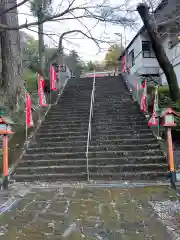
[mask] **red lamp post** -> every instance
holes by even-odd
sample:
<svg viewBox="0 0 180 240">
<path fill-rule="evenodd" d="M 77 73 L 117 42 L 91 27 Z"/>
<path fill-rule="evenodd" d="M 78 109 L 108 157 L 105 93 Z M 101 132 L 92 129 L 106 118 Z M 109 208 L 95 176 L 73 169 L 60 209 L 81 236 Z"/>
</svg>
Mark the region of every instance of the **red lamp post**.
<svg viewBox="0 0 180 240">
<path fill-rule="evenodd" d="M 171 128 L 176 126 L 175 120 L 175 116 L 180 116 L 180 114 L 176 112 L 171 108 L 167 108 L 169 109 L 164 109 L 161 113 L 161 126 L 163 126 L 167 128 L 167 132 L 168 150 L 168 161 L 169 167 L 171 174 L 171 184 L 173 188 L 176 188 L 175 181 L 176 183 L 176 172 L 174 160 L 173 147 L 172 141 L 172 137 Z"/>
<path fill-rule="evenodd" d="M 11 131 L 11 127 L 7 121 L 6 119 L 1 116 L 0 117 L 0 135 L 3 135 L 3 178 L 4 176 L 3 183 L 3 188 L 6 189 L 8 188 L 8 135 L 13 134 L 12 129 Z"/>
</svg>

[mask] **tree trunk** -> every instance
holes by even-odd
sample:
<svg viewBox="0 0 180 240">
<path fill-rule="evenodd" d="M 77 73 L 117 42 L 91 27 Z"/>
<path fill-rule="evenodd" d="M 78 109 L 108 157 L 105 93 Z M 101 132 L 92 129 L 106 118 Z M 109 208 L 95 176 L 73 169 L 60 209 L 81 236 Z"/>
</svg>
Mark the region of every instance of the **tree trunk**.
<svg viewBox="0 0 180 240">
<path fill-rule="evenodd" d="M 20 42 L 20 37 L 19 30 L 7 30 L 0 33 L 1 41 L 1 45 L 2 67 L 2 77 L 1 88 L 2 90 L 0 96 L 1 97 L 0 102 L 8 105 L 9 108 L 13 110 L 17 107 L 19 102 L 21 102 L 24 97 L 24 82 L 22 74 L 22 60 Z M 1 20 L 2 23 L 14 27 L 18 26 L 18 14 L 16 8 L 11 11 L 7 13 L 2 15 Z M 5 10 L 17 4 L 16 0 L 1 0 L 1 9 Z"/>
<path fill-rule="evenodd" d="M 43 36 L 44 31 L 43 24 L 39 24 L 41 25 L 38 25 L 38 42 L 39 50 L 38 48 L 39 54 L 39 64 L 40 72 L 44 74 L 45 61 L 44 46 L 44 34 Z M 38 21 L 40 22 L 42 21 L 44 17 L 44 13 L 43 4 L 42 0 L 39 0 L 39 4 Z"/>
<path fill-rule="evenodd" d="M 165 75 L 169 86 L 170 96 L 172 100 L 176 101 L 180 99 L 180 92 L 176 75 L 174 71 L 174 69 L 167 56 L 163 46 L 162 46 L 160 38 L 158 34 L 158 30 L 154 20 L 153 20 L 151 14 L 150 16 L 149 10 L 147 4 L 138 4 L 137 10 L 139 13 L 141 17 L 145 27 L 148 33 L 152 43 L 152 47 L 154 51 L 156 57 L 158 61 L 160 66 L 164 72 Z"/>
<path fill-rule="evenodd" d="M 44 47 L 44 41 L 43 28 L 43 24 L 40 24 L 38 27 L 38 37 L 39 53 L 39 64 L 40 72 L 42 72 L 44 76 L 44 67 L 45 62 Z M 38 20 L 41 21 L 41 18 Z"/>
</svg>

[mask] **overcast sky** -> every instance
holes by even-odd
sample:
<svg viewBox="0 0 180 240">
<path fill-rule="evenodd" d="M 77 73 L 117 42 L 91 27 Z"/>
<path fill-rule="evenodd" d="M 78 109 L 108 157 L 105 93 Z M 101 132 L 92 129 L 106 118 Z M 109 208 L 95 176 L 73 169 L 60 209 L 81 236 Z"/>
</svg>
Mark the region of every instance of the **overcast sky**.
<svg viewBox="0 0 180 240">
<path fill-rule="evenodd" d="M 123 42 L 125 45 L 125 37 L 126 39 L 126 44 L 132 39 L 138 29 L 138 27 L 135 29 L 129 28 L 124 31 L 124 27 L 120 25 L 113 26 L 112 24 L 97 23 L 96 20 L 85 19 L 81 20 L 86 27 L 83 26 L 79 21 L 75 20 L 64 20 L 60 22 L 53 22 L 45 24 L 45 32 L 50 33 L 60 34 L 65 31 L 70 30 L 79 29 L 87 33 L 87 28 L 92 29 L 91 32 L 94 38 L 101 39 L 108 41 L 113 41 L 120 44 L 120 38 L 114 33 L 122 33 L 123 37 Z M 100 44 L 101 48 L 101 52 L 99 54 L 99 50 L 95 43 L 91 40 L 86 38 L 80 34 L 75 34 L 68 35 L 65 40 L 64 38 L 63 44 L 66 52 L 73 49 L 77 51 L 82 58 L 87 61 L 90 60 L 103 60 L 109 46 L 110 45 L 106 43 Z M 20 24 L 25 23 L 26 21 L 30 22 L 34 20 L 34 18 L 30 16 L 30 11 L 27 5 L 24 5 L 19 8 L 19 20 Z M 46 44 L 52 47 L 57 46 L 58 40 L 58 36 L 51 36 L 50 38 L 46 36 L 45 41 Z M 60 10 L 58 9 L 59 0 L 53 0 L 53 7 L 54 11 L 58 12 L 63 10 L 66 6 L 62 6 Z M 76 0 L 76 5 L 83 4 L 89 0 Z M 133 7 L 131 3 L 131 9 L 135 9 L 137 3 L 141 1 L 135 0 L 137 1 L 133 1 Z M 116 0 L 109 0 L 109 6 L 115 6 Z M 28 32 L 33 35 L 37 38 L 37 34 L 33 32 L 29 31 Z M 90 0 L 93 3 L 98 0 Z M 128 13 L 122 12 L 123 16 Z M 132 13 L 134 17 L 134 12 Z M 35 28 L 31 28 L 35 30 Z"/>
</svg>

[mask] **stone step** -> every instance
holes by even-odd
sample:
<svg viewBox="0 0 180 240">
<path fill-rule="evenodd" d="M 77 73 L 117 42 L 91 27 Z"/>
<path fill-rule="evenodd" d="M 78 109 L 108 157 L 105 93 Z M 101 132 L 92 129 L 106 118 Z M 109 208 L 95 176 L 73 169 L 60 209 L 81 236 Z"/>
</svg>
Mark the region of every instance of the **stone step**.
<svg viewBox="0 0 180 240">
<path fill-rule="evenodd" d="M 142 130 L 146 130 L 150 128 L 145 124 L 143 125 L 144 124 L 138 125 L 130 125 L 126 124 L 122 125 L 121 124 L 115 125 L 98 125 L 98 126 L 94 124 L 92 124 L 91 127 L 92 131 L 96 130 L 99 131 L 107 131 L 105 130 L 112 131 L 127 130 L 125 129 L 130 130 L 137 130 L 141 129 Z"/>
<path fill-rule="evenodd" d="M 91 97 L 90 96 L 91 93 L 87 94 L 89 95 L 88 97 L 80 96 L 72 96 L 72 95 L 68 97 L 69 96 L 64 96 L 64 99 L 62 95 L 57 104 L 58 105 L 55 105 L 54 104 L 53 109 L 58 109 L 58 106 L 62 105 L 61 106 L 62 108 L 64 104 L 68 104 L 72 106 L 74 104 L 79 104 L 83 102 L 83 104 L 89 104 L 90 102 Z"/>
<path fill-rule="evenodd" d="M 106 111 L 96 110 L 98 111 L 93 111 L 93 116 L 96 116 L 96 118 L 105 117 L 112 118 L 117 116 L 118 117 L 123 117 L 123 116 L 125 117 L 129 115 L 129 114 L 134 116 L 137 117 L 143 114 L 138 111 L 132 109 L 128 109 L 125 111 L 126 110 L 122 111 L 114 112 L 110 110 L 105 112 Z"/>
<path fill-rule="evenodd" d="M 163 156 L 163 153 L 159 150 L 141 150 L 143 151 L 137 150 L 132 150 L 127 152 L 123 151 L 106 151 L 89 152 L 89 158 L 110 158 L 125 157 L 132 156 L 136 157 L 149 156 Z M 60 159 L 58 158 L 64 159 L 81 158 L 85 158 L 85 152 L 71 152 L 55 153 L 57 152 L 51 153 L 53 152 L 45 153 L 47 152 L 42 153 L 38 153 L 34 152 L 34 153 L 27 154 L 29 153 L 24 153 L 23 160 L 44 159 Z"/>
<path fill-rule="evenodd" d="M 106 157 L 102 158 L 94 158 L 90 157 L 89 156 L 88 161 L 90 165 L 95 165 L 95 164 L 99 166 L 108 165 L 108 164 L 113 165 L 118 165 L 135 164 L 163 164 L 161 163 L 166 164 L 167 162 L 167 161 L 166 157 L 162 156 L 127 156 L 122 157 L 116 156 L 118 157 L 110 158 Z"/>
<path fill-rule="evenodd" d="M 46 116 L 46 121 L 52 121 L 56 120 L 56 121 L 60 120 L 63 121 L 61 120 L 65 121 L 71 119 L 73 121 L 79 120 L 84 121 L 84 120 L 87 121 L 85 120 L 89 121 L 89 115 L 88 113 L 85 115 L 80 115 L 78 114 L 75 116 L 64 115 L 60 116 L 60 115 L 56 117 L 54 116 Z"/>
<path fill-rule="evenodd" d="M 102 166 L 110 164 L 111 165 L 135 164 L 166 164 L 167 160 L 164 156 L 145 156 L 141 157 L 130 156 L 126 157 L 108 158 L 89 158 L 89 165 L 95 165 Z M 83 158 L 77 159 L 79 158 L 73 159 L 60 159 L 62 158 L 52 159 L 50 158 L 48 159 L 24 160 L 20 162 L 19 166 L 22 167 L 35 166 L 49 166 L 54 165 L 58 166 L 69 165 L 85 165 L 88 163 L 87 162 L 86 158 L 82 159 Z"/>
<path fill-rule="evenodd" d="M 114 126 L 112 127 L 121 126 L 125 126 L 123 125 L 132 126 L 136 126 L 140 125 L 145 126 L 149 129 L 148 124 L 146 120 L 141 121 L 143 120 L 137 121 L 130 121 L 128 120 L 123 122 L 121 119 L 115 119 L 109 120 L 111 119 L 105 120 L 105 119 L 100 120 L 92 118 L 92 120 L 91 125 L 94 126 Z"/>
<path fill-rule="evenodd" d="M 61 124 L 58 123 L 54 124 L 49 124 L 48 126 L 43 124 L 42 125 L 40 128 L 40 130 L 52 129 L 62 128 L 63 129 L 67 129 L 72 128 L 70 129 L 84 128 L 88 127 L 88 123 L 90 122 L 86 122 L 82 123 L 78 122 L 77 124 L 72 123 L 68 124 L 65 123 Z M 123 125 L 122 123 L 114 124 L 114 125 L 110 123 L 105 123 L 107 122 L 100 123 L 92 122 L 91 127 L 92 125 L 92 128 L 106 127 L 107 128 L 111 127 L 115 128 Z M 142 127 L 146 126 L 148 129 L 147 122 L 143 121 L 142 122 L 134 123 L 135 122 L 130 123 L 126 123 L 126 126 L 138 127 L 142 126 Z"/>
<path fill-rule="evenodd" d="M 88 101 L 91 97 L 91 95 L 92 89 L 89 89 L 84 91 L 81 89 L 82 90 L 78 93 L 79 92 L 72 92 L 77 90 L 71 90 L 73 91 L 69 90 L 65 91 L 64 92 L 61 96 L 59 100 L 67 102 L 68 101 L 78 101 L 80 102 L 82 100 Z"/>
<path fill-rule="evenodd" d="M 84 89 L 70 88 L 72 89 L 68 88 L 70 89 L 66 89 L 61 96 L 61 100 L 62 99 L 66 100 L 64 101 L 71 100 L 71 96 L 74 101 L 78 99 L 79 101 L 81 96 L 81 98 L 86 100 L 90 98 L 91 93 L 92 89 L 88 88 L 90 89 L 86 89 L 82 90 Z"/>
<path fill-rule="evenodd" d="M 140 113 L 134 114 L 129 116 L 128 114 L 121 115 L 117 114 L 112 114 L 109 116 L 105 114 L 101 114 L 97 115 L 93 112 L 93 120 L 98 121 L 108 121 L 106 122 L 110 121 L 108 122 L 113 121 L 121 121 L 123 122 L 129 119 L 129 120 L 133 121 L 132 120 L 136 121 L 141 120 L 145 120 L 145 116 L 144 116 Z"/>
<path fill-rule="evenodd" d="M 95 92 L 95 96 L 99 101 L 99 98 L 102 102 L 103 100 L 103 96 L 105 101 L 106 101 L 110 99 L 122 99 L 122 97 L 127 98 L 131 97 L 133 95 L 129 92 L 125 91 L 114 91 L 114 94 L 112 89 L 109 89 L 109 92 L 105 90 L 103 92 L 103 89 L 99 88 L 96 87 Z"/>
<path fill-rule="evenodd" d="M 12 178 L 17 182 L 28 182 L 45 181 L 49 182 L 56 181 L 60 181 L 71 182 L 71 180 L 74 184 L 74 181 L 86 181 L 87 179 L 87 173 L 86 172 L 84 173 L 65 174 L 59 174 L 54 173 L 48 174 L 35 174 L 37 175 L 23 174 L 13 175 Z"/>
<path fill-rule="evenodd" d="M 33 160 L 40 159 L 38 160 L 44 159 L 42 160 L 53 159 L 80 159 L 78 158 L 86 159 L 86 155 L 85 152 L 78 152 L 68 153 L 70 152 L 62 153 L 50 153 L 52 152 L 46 153 L 35 153 L 35 152 L 30 154 L 26 153 L 23 156 L 23 160 Z"/>
<path fill-rule="evenodd" d="M 89 146 L 89 151 L 92 152 L 105 151 L 103 152 L 112 151 L 125 151 L 138 150 L 142 151 L 143 150 L 153 150 L 159 149 L 159 144 L 150 144 L 132 145 L 126 145 L 120 144 L 122 145 L 109 145 L 107 146 L 103 145 L 93 146 Z M 69 152 L 67 153 L 77 152 L 81 152 L 86 151 L 86 145 L 82 146 L 66 147 L 62 147 L 59 143 L 59 147 L 58 144 L 56 146 L 46 147 L 28 147 L 28 149 L 26 151 L 27 154 L 36 153 L 46 153 L 50 152 L 59 153 L 64 153 Z"/>
<path fill-rule="evenodd" d="M 131 96 L 133 95 L 129 92 L 117 92 L 114 94 L 110 89 L 111 93 L 110 93 L 106 91 L 102 91 L 102 90 L 103 89 L 100 89 L 96 88 L 95 91 L 95 96 L 97 100 L 103 102 L 104 99 L 104 101 L 113 100 L 118 100 L 116 101 L 126 99 L 131 99 L 132 103 L 133 101 Z M 100 94 L 101 90 L 102 92 L 102 94 Z"/>
<path fill-rule="evenodd" d="M 76 123 L 70 122 L 68 125 L 65 121 L 64 123 L 48 124 L 49 125 L 45 124 L 47 125 L 42 124 L 40 128 L 41 129 L 48 129 L 46 128 L 50 129 L 54 129 L 58 127 L 66 128 L 70 127 L 74 128 L 78 128 L 83 126 L 84 127 L 88 126 L 89 122 L 78 122 Z"/>
<path fill-rule="evenodd" d="M 159 144 L 155 143 L 151 144 L 137 144 L 139 145 L 133 144 L 128 144 L 130 145 L 124 144 L 114 145 L 110 144 L 112 145 L 105 145 L 104 143 L 100 145 L 98 145 L 92 146 L 92 144 L 89 148 L 89 151 L 93 152 L 94 150 L 95 152 L 102 151 L 114 151 L 112 150 L 116 151 L 118 150 L 131 151 L 132 149 L 135 150 L 151 150 L 155 149 L 153 150 L 159 149 Z"/>
<path fill-rule="evenodd" d="M 142 140 L 151 139 L 153 136 L 152 132 L 147 134 L 124 134 L 123 136 L 121 135 L 115 135 L 105 136 L 107 135 L 101 136 L 92 136 L 92 142 L 95 141 L 101 142 L 102 141 L 118 141 L 119 139 L 123 139 L 123 138 L 131 140 L 133 137 L 133 139 Z M 64 142 L 71 141 L 87 141 L 87 135 L 80 136 L 82 135 L 76 136 L 71 136 L 67 135 L 63 136 L 59 136 L 59 133 L 58 136 L 47 136 L 45 135 L 38 137 L 36 134 L 35 141 L 42 142 L 61 142 L 66 141 Z"/>
<path fill-rule="evenodd" d="M 92 135 L 92 141 L 99 141 L 104 140 L 102 141 L 107 140 L 113 140 L 126 138 L 127 139 L 135 138 L 140 139 L 147 139 L 153 137 L 153 136 L 152 132 L 148 133 L 143 133 L 145 134 L 141 133 L 139 134 L 132 132 L 134 133 L 128 133 L 121 135 L 123 134 L 119 134 L 115 135 L 117 134 L 108 135 L 107 137 L 106 133 L 103 137 L 102 134 L 100 137 L 99 135 L 97 136 Z"/>
<path fill-rule="evenodd" d="M 116 140 L 112 139 L 113 140 L 103 139 L 102 138 L 102 142 L 100 139 L 96 140 L 91 140 L 90 146 L 91 145 L 101 145 L 101 144 L 109 146 L 107 145 L 119 145 L 123 144 L 128 145 L 134 145 L 149 144 L 153 144 L 153 143 L 157 144 L 157 139 L 152 137 L 143 139 L 134 138 L 133 139 L 131 135 L 129 139 L 124 138 L 120 138 Z"/>
<path fill-rule="evenodd" d="M 122 103 L 119 99 L 117 100 L 105 100 L 99 103 L 95 101 L 93 106 L 95 107 L 93 108 L 100 108 L 106 106 L 107 106 L 113 109 L 113 108 L 117 109 L 115 108 L 133 107 L 137 107 L 139 110 L 139 106 L 135 103 L 131 101 L 133 100 L 128 101 L 126 100 L 127 101 L 122 100 Z M 80 101 L 63 102 L 61 108 L 65 108 L 63 109 L 69 108 L 73 108 L 71 107 L 75 106 L 80 108 L 85 107 L 88 105 L 90 105 L 90 102 L 88 98 L 88 101 L 84 102 L 84 100 L 82 103 L 82 100 Z M 58 109 L 57 105 L 55 105 L 52 107 L 52 111 L 58 111 Z"/>
<path fill-rule="evenodd" d="M 150 150 L 139 150 L 123 151 L 117 151 L 119 150 L 113 151 L 103 151 L 89 152 L 89 158 L 104 158 L 110 157 L 108 158 L 125 157 L 132 156 L 136 157 L 147 156 L 163 156 L 163 154 L 160 150 L 156 149 L 157 150 L 151 149 L 153 150 L 149 149 Z"/>
<path fill-rule="evenodd" d="M 93 91 L 88 91 L 83 93 L 81 90 L 81 94 L 77 93 L 79 94 L 76 93 L 75 95 L 72 91 L 69 94 L 68 96 L 68 94 L 62 95 L 61 96 L 59 99 L 58 103 L 61 103 L 62 107 L 63 105 L 64 104 L 77 103 L 81 104 L 79 103 L 88 103 L 90 101 L 91 97 L 91 92 Z M 52 106 L 55 108 L 58 106 L 56 105 Z"/>
<path fill-rule="evenodd" d="M 75 139 L 72 141 L 63 142 L 61 141 L 55 141 L 53 142 L 44 140 L 44 141 L 33 140 L 30 144 L 29 146 L 32 147 L 52 147 L 56 146 L 65 147 L 73 147 L 86 146 L 87 144 L 87 139 L 83 141 L 78 141 Z"/>
<path fill-rule="evenodd" d="M 64 107 L 59 107 L 59 109 L 57 110 L 52 110 L 51 109 L 50 114 L 54 115 L 63 114 L 67 114 L 71 112 L 74 114 L 77 112 L 82 114 L 86 112 L 87 112 L 87 111 L 90 107 L 90 106 L 89 102 L 86 106 L 82 107 L 78 107 L 73 104 L 71 105 L 74 105 L 70 108 L 65 107 L 63 106 Z"/>
<path fill-rule="evenodd" d="M 87 101 L 90 99 L 91 95 L 92 89 L 87 89 L 84 91 L 81 89 L 80 91 L 75 89 L 73 90 L 74 89 L 70 90 L 70 89 L 68 90 L 62 94 L 60 99 L 64 100 L 65 102 L 67 101 L 71 101 L 71 99 L 74 101 L 80 101 L 80 99 Z"/>
<path fill-rule="evenodd" d="M 147 128 L 143 129 L 123 129 L 115 130 L 117 129 L 103 130 L 103 131 L 96 129 L 97 130 L 92 129 L 92 134 L 91 134 L 93 137 L 93 134 L 97 136 L 98 135 L 102 136 L 107 135 L 107 136 L 110 135 L 116 135 L 114 134 L 121 135 L 123 137 L 124 134 L 138 134 L 145 133 L 143 134 L 148 133 L 152 133 L 151 129 Z"/>
<path fill-rule="evenodd" d="M 122 98 L 112 99 L 108 99 L 108 98 L 107 96 L 106 99 L 107 97 L 106 101 L 105 99 L 103 100 L 102 98 L 102 100 L 97 98 L 97 96 L 95 96 L 95 98 L 94 105 L 92 106 L 97 107 L 106 106 L 107 104 L 107 106 L 112 108 L 114 106 L 124 107 L 129 106 L 129 107 L 133 106 L 137 106 L 139 105 L 135 105 L 137 104 L 133 102 L 131 97 L 125 97 L 125 96 Z"/>
<path fill-rule="evenodd" d="M 80 89 L 80 90 L 85 91 L 83 90 L 88 90 L 88 89 L 92 90 L 92 88 L 93 82 L 89 81 L 83 83 L 83 82 L 78 80 L 78 81 L 71 82 L 67 85 L 66 86 L 64 90 L 64 93 L 67 89 L 69 93 L 72 89 L 73 93 L 76 89 L 76 91 Z"/>
<path fill-rule="evenodd" d="M 49 134 L 52 133 L 63 133 L 74 132 L 72 133 L 79 132 L 77 133 L 83 132 L 83 135 L 85 131 L 87 136 L 88 128 L 88 123 L 86 126 L 82 127 L 70 128 L 72 127 L 64 127 L 48 128 L 48 127 L 45 129 L 41 129 L 41 127 L 38 131 L 38 134 L 42 133 L 46 134 L 45 133 Z"/>
<path fill-rule="evenodd" d="M 79 106 L 78 108 L 72 104 L 73 106 L 71 108 L 67 108 L 63 106 L 64 107 L 60 107 L 58 111 L 56 110 L 51 110 L 50 113 L 51 115 L 55 115 L 56 116 L 60 114 L 66 114 L 70 112 L 72 112 L 74 115 L 76 112 L 82 114 L 85 112 L 87 112 L 88 108 L 90 108 L 90 103 L 85 106 L 80 108 Z"/>
<path fill-rule="evenodd" d="M 130 109 L 137 110 L 137 111 L 139 110 L 139 106 L 131 104 L 115 104 L 112 102 L 113 103 L 109 102 L 111 103 L 103 103 L 98 105 L 95 103 L 94 102 L 93 109 L 95 110 L 99 110 L 103 111 L 102 110 L 106 112 L 107 110 L 111 111 L 109 110 L 116 111 L 122 111 Z"/>
<path fill-rule="evenodd" d="M 71 136 L 65 135 L 67 136 L 58 136 L 60 135 L 51 137 L 44 135 L 46 136 L 40 136 L 39 138 L 36 134 L 35 141 L 42 142 L 62 142 L 66 141 L 64 142 L 71 141 L 87 141 L 87 135 Z"/>
<path fill-rule="evenodd" d="M 68 141 L 64 141 L 61 139 L 55 139 L 54 141 L 50 139 L 50 141 L 47 137 L 47 139 L 40 140 L 40 141 L 35 139 L 30 143 L 30 147 L 38 147 L 36 146 L 43 147 L 49 147 L 58 146 L 62 147 L 79 146 L 83 146 L 87 144 L 87 140 L 85 137 L 83 142 L 83 140 L 80 140 L 80 141 L 75 138 Z M 91 141 L 90 146 L 96 145 L 101 146 L 102 144 L 108 146 L 115 145 L 119 145 L 123 144 L 124 145 L 128 145 L 132 144 L 133 145 L 152 144 L 157 144 L 157 139 L 155 138 L 150 138 L 148 139 L 126 139 L 108 140 L 96 140 Z"/>
<path fill-rule="evenodd" d="M 158 172 L 162 171 L 163 172 L 167 172 L 168 168 L 167 164 L 136 164 L 116 165 L 112 165 L 108 164 L 108 165 L 101 166 L 95 165 L 89 165 L 88 168 L 90 173 L 103 174 L 101 173 L 106 174 L 106 172 L 110 173 L 121 173 L 126 172 L 130 173 L 135 172 L 135 173 L 142 172 L 146 172 L 150 171 L 154 172 Z M 31 175 L 42 174 L 57 173 L 62 174 L 66 173 L 73 174 L 77 173 L 86 172 L 87 168 L 88 167 L 84 164 L 85 165 L 65 165 L 59 166 L 55 165 L 47 166 L 38 166 L 32 167 L 34 166 L 24 167 L 19 167 L 15 170 L 17 175 L 22 174 L 33 174 Z"/>
<path fill-rule="evenodd" d="M 131 93 L 124 90 L 120 91 L 114 91 L 113 93 L 113 89 L 110 88 L 109 91 L 101 88 L 102 87 L 98 88 L 96 85 L 95 93 L 95 97 L 99 98 L 97 99 L 102 99 L 103 101 L 103 96 L 105 100 L 112 99 L 121 99 L 123 95 L 123 97 L 128 97 L 132 95 Z"/>
<path fill-rule="evenodd" d="M 136 118 L 126 117 L 122 117 L 115 115 L 117 116 L 111 116 L 113 117 L 109 119 L 109 118 L 102 117 L 101 119 L 94 119 L 94 116 L 92 119 L 92 123 L 99 124 L 124 124 L 125 122 L 130 124 L 130 123 L 134 122 L 146 121 L 144 116 L 137 116 Z M 78 118 L 74 119 L 68 118 L 67 120 L 62 118 L 61 119 L 49 120 L 45 119 L 42 126 L 52 125 L 55 124 L 80 124 L 85 122 L 81 120 L 83 119 Z M 86 120 L 89 122 L 89 119 Z"/>
<path fill-rule="evenodd" d="M 106 129 L 102 131 L 98 129 L 92 129 L 91 134 L 91 136 L 103 136 L 116 135 L 116 134 L 121 136 L 122 137 L 127 134 L 134 134 L 132 135 L 139 134 L 146 134 L 151 133 L 151 130 L 147 128 L 148 129 L 144 128 L 146 129 L 122 129 L 118 130 L 114 129 L 110 130 Z M 87 136 L 88 130 L 82 129 L 83 130 L 76 129 L 76 131 L 61 131 L 63 130 L 55 131 L 48 131 L 48 129 L 45 131 L 38 131 L 36 134 L 36 136 L 46 136 L 46 135 L 50 137 L 55 136 L 61 136 L 59 137 L 68 136 L 74 136 L 83 135 Z"/>
<path fill-rule="evenodd" d="M 97 131 L 97 133 L 103 131 L 112 131 L 129 130 L 145 130 L 149 129 L 148 126 L 144 125 L 139 125 L 131 126 L 126 125 L 122 126 L 123 125 L 115 126 L 93 126 L 93 125 L 91 126 L 92 132 Z M 51 128 L 47 127 L 46 129 L 44 128 L 42 129 L 41 127 L 38 131 L 38 133 L 52 133 L 56 132 L 60 133 L 69 132 L 81 132 L 88 131 L 88 123 L 86 126 L 71 128 L 73 127 L 59 127 L 61 126 Z"/>
<path fill-rule="evenodd" d="M 75 118 L 76 115 L 82 115 L 82 116 L 86 114 L 89 114 L 90 105 L 88 104 L 85 109 L 76 108 L 75 105 L 73 109 L 63 109 L 60 107 L 58 111 L 59 112 L 53 111 L 54 112 L 50 111 L 47 115 L 48 116 L 54 116 L 52 117 L 56 116 L 54 117 L 59 116 L 64 116 L 72 114 Z"/>
<path fill-rule="evenodd" d="M 86 159 L 85 158 L 83 159 L 79 158 L 81 159 L 62 159 L 58 158 L 60 159 L 49 159 L 43 160 L 45 159 L 38 160 L 40 159 L 32 160 L 25 160 L 21 161 L 18 167 L 18 168 L 20 167 L 41 166 L 49 166 L 53 165 L 57 166 L 70 165 L 86 165 L 87 163 Z"/>
<path fill-rule="evenodd" d="M 82 124 L 86 122 L 81 120 L 83 119 L 77 118 L 76 120 L 72 119 L 68 118 L 70 119 L 64 120 L 65 119 L 61 120 L 63 119 L 59 120 L 48 120 L 44 119 L 46 120 L 44 121 L 42 126 L 48 127 L 49 125 L 56 124 L 68 124 L 66 125 L 73 124 L 78 124 L 82 123 Z M 87 120 L 87 123 L 89 123 L 89 120 Z"/>
<path fill-rule="evenodd" d="M 39 153 L 41 154 L 50 152 L 53 153 L 68 153 L 85 152 L 86 150 L 86 145 L 82 146 L 68 147 L 61 147 L 61 146 L 57 144 L 56 146 L 50 147 L 28 147 L 28 149 L 26 151 L 27 154 L 35 153 L 39 154 Z"/>
<path fill-rule="evenodd" d="M 66 131 L 64 132 L 56 132 L 58 131 L 54 132 L 48 132 L 50 133 L 46 132 L 45 133 L 41 132 L 37 132 L 36 135 L 37 136 L 39 137 L 44 136 L 54 137 L 57 136 L 63 137 L 68 136 L 74 136 L 85 135 L 87 138 L 87 130 L 85 131 L 84 129 L 83 131 L 69 132 L 71 131 L 67 132 Z"/>
<path fill-rule="evenodd" d="M 167 180 L 168 172 L 163 172 L 165 171 L 156 172 L 149 171 L 145 172 L 139 172 L 135 173 L 131 172 L 117 173 L 106 172 L 105 175 L 103 172 L 102 174 L 90 173 L 90 180 L 110 180 L 108 181 L 115 180 L 134 181 L 150 181 L 157 180 L 155 181 L 162 180 Z"/>
<path fill-rule="evenodd" d="M 71 86 L 71 87 L 65 89 L 62 94 L 61 97 L 71 97 L 72 95 L 72 98 L 76 98 L 74 97 L 79 96 L 81 95 L 83 99 L 84 98 L 90 97 L 90 95 L 92 90 L 92 86 L 88 86 L 86 89 L 86 86 L 82 86 L 79 88 Z"/>
<path fill-rule="evenodd" d="M 122 116 L 123 112 L 125 114 L 131 112 L 133 115 L 133 113 L 136 114 L 141 114 L 139 109 L 137 108 L 128 107 L 126 108 L 115 108 L 113 109 L 109 106 L 105 106 L 103 107 L 104 106 L 97 108 L 93 108 L 93 112 L 95 113 L 104 114 L 110 116 L 112 113 L 112 115 L 116 115 L 121 114 Z"/>
<path fill-rule="evenodd" d="M 128 114 L 135 116 L 143 115 L 142 114 L 141 112 L 140 114 L 140 111 L 129 108 L 130 109 L 118 109 L 114 110 L 110 109 L 105 110 L 101 109 L 96 109 L 98 110 L 93 109 L 93 114 L 97 117 L 105 116 L 109 118 L 111 118 L 111 116 L 117 116 L 124 117 L 122 116 L 126 117 L 127 113 Z"/>
<path fill-rule="evenodd" d="M 162 171 L 158 172 L 154 172 L 148 171 L 149 172 L 128 173 L 130 172 L 118 173 L 114 173 L 108 172 L 100 174 L 94 173 L 90 173 L 90 180 L 107 180 L 111 181 L 112 180 L 116 180 L 133 181 L 133 180 L 137 181 L 141 181 L 166 180 L 168 175 L 168 172 L 164 172 Z M 12 176 L 13 179 L 17 182 L 33 182 L 40 181 L 45 182 L 60 181 L 71 182 L 69 183 L 76 181 L 86 181 L 87 179 L 87 174 L 85 171 L 84 173 L 64 174 L 55 173 L 45 174 L 38 174 L 34 175 L 26 174 L 20 174 Z"/>
</svg>

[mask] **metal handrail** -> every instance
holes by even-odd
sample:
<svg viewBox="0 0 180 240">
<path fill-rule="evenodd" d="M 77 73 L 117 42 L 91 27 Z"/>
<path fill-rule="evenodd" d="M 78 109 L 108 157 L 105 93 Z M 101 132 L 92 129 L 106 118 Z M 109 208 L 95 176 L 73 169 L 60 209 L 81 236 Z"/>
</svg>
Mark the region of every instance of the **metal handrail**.
<svg viewBox="0 0 180 240">
<path fill-rule="evenodd" d="M 94 71 L 93 86 L 91 96 L 90 110 L 89 117 L 88 132 L 87 140 L 86 153 L 86 158 L 87 174 L 87 178 L 88 182 L 90 180 L 89 177 L 89 161 L 88 157 L 89 153 L 89 146 L 91 138 L 91 125 L 93 114 L 93 107 L 94 101 L 95 85 L 95 69 Z"/>
</svg>

